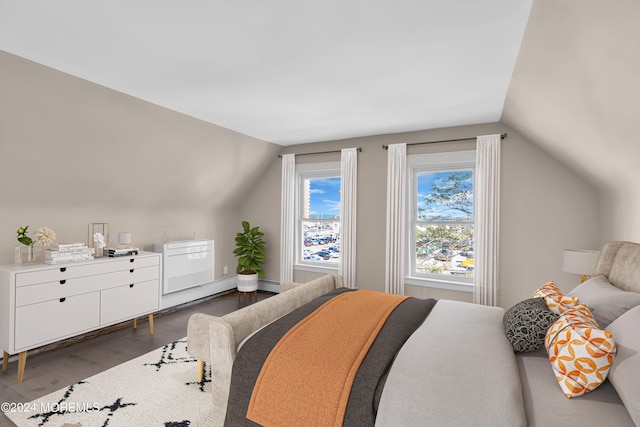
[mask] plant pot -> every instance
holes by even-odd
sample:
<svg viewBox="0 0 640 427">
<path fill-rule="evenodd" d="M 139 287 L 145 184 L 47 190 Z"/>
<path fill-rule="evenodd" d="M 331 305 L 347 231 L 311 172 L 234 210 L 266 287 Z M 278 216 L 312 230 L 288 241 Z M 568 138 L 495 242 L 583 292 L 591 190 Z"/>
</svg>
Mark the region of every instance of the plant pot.
<svg viewBox="0 0 640 427">
<path fill-rule="evenodd" d="M 237 279 L 237 288 L 239 292 L 253 292 L 257 290 L 258 286 L 258 276 L 257 272 L 252 274 L 238 274 Z"/>
</svg>

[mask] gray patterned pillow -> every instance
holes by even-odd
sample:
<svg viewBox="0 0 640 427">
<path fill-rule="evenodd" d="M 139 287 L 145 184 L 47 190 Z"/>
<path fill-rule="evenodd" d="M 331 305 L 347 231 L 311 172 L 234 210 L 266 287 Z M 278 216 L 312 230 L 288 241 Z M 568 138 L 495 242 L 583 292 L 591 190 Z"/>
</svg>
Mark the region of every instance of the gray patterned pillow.
<svg viewBox="0 0 640 427">
<path fill-rule="evenodd" d="M 551 325 L 559 316 L 551 311 L 549 309 L 543 298 L 529 298 L 515 305 L 505 312 L 503 322 L 506 336 L 511 343 L 515 351 L 520 352 L 528 352 L 536 350 L 543 345 L 546 333 Z"/>
</svg>

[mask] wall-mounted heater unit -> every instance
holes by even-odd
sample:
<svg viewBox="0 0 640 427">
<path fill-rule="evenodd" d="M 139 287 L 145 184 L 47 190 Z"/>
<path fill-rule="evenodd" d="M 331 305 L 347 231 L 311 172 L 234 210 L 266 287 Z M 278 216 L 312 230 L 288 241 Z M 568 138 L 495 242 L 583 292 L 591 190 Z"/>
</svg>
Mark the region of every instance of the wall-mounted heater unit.
<svg viewBox="0 0 640 427">
<path fill-rule="evenodd" d="M 159 252 L 163 254 L 163 295 L 202 285 L 208 283 L 213 282 L 215 269 L 214 244 L 214 240 L 186 240 L 184 241 L 172 241 L 162 244 L 158 244 L 154 245 L 154 251 Z"/>
</svg>

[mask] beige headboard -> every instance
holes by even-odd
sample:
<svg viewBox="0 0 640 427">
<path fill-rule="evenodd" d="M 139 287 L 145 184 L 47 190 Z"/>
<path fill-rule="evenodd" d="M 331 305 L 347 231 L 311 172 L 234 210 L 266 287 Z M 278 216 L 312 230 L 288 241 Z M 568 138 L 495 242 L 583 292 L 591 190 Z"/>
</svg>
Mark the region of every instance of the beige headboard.
<svg viewBox="0 0 640 427">
<path fill-rule="evenodd" d="M 605 244 L 601 250 L 600 257 L 596 266 L 593 276 L 602 275 L 606 276 L 610 282 L 617 287 L 626 291 L 640 292 L 640 244 L 636 243 L 621 241 L 612 241 Z"/>
</svg>

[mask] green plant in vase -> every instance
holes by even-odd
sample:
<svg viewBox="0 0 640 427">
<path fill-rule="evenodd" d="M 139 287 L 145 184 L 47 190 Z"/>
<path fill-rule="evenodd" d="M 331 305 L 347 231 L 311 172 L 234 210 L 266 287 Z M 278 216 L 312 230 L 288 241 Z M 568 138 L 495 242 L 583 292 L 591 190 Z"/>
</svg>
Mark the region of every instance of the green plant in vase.
<svg viewBox="0 0 640 427">
<path fill-rule="evenodd" d="M 35 240 L 28 236 L 28 231 L 29 225 L 23 227 L 19 227 L 17 231 L 17 240 L 19 242 L 27 247 L 27 261 L 30 262 L 34 260 L 34 245 L 37 244 L 43 247 L 43 248 L 49 246 L 55 240 L 56 234 L 51 228 L 44 226 L 39 229 L 35 234 Z"/>
<path fill-rule="evenodd" d="M 31 246 L 33 244 L 33 240 L 29 237 L 27 236 L 28 230 L 29 225 L 28 225 L 24 227 L 20 227 L 17 231 L 17 240 L 21 243 L 27 246 Z"/>
<path fill-rule="evenodd" d="M 251 227 L 248 221 L 242 221 L 243 231 L 236 234 L 236 248 L 233 252 L 238 259 L 238 265 L 236 271 L 237 275 L 237 289 L 241 292 L 245 292 L 245 299 L 247 292 L 251 292 L 256 293 L 257 300 L 258 276 L 263 277 L 264 273 L 261 266 L 265 259 L 265 242 L 263 238 L 264 233 L 259 230 L 259 227 Z"/>
<path fill-rule="evenodd" d="M 238 263 L 236 271 L 237 274 L 257 274 L 261 277 L 265 276 L 261 266 L 265 259 L 265 247 L 266 243 L 263 238 L 264 234 L 258 227 L 251 227 L 248 221 L 242 221 L 243 231 L 237 233 L 235 238 L 236 248 L 233 252 L 238 259 Z"/>
</svg>

